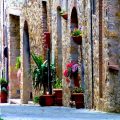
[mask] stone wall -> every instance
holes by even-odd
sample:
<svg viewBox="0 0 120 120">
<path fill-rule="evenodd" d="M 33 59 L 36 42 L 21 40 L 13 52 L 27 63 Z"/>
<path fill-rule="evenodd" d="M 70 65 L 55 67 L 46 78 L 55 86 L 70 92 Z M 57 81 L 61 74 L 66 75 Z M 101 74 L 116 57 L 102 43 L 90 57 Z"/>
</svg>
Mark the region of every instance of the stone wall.
<svg viewBox="0 0 120 120">
<path fill-rule="evenodd" d="M 119 71 L 115 70 L 111 70 L 108 65 L 112 66 L 111 65 L 116 67 L 116 69 L 119 69 L 119 52 L 118 54 L 119 48 L 119 14 L 118 16 L 119 7 L 117 7 L 119 3 L 119 1 L 115 0 L 117 1 L 108 1 L 96 2 L 96 12 L 93 16 L 93 28 L 94 48 L 94 108 L 98 110 L 107 111 L 109 111 L 114 112 L 112 111 L 120 112 L 119 107 L 119 87 L 118 87 L 120 83 L 119 82 Z M 102 17 L 101 19 L 101 15 L 102 13 Z"/>
<path fill-rule="evenodd" d="M 115 0 L 114 2 L 112 1 L 107 1 L 103 4 L 108 7 L 104 8 L 104 24 L 105 22 L 104 30 L 105 34 L 103 39 L 106 41 L 107 41 L 106 49 L 106 53 L 107 53 L 105 57 L 107 59 L 106 70 L 107 71 L 104 86 L 104 105 L 104 110 L 109 111 L 113 111 L 120 112 L 120 108 L 119 110 L 120 104 L 119 105 L 120 96 L 120 87 L 119 89 L 120 83 L 119 70 L 118 71 L 114 70 L 111 71 L 109 68 L 109 65 L 115 66 L 116 69 L 119 69 L 120 61 L 119 48 L 120 50 L 119 42 L 120 44 L 119 37 L 119 25 L 120 27 L 119 20 L 119 13 L 118 15 L 120 8 L 118 7 L 119 1 L 120 0 Z M 106 13 L 107 11 L 107 15 Z"/>
</svg>

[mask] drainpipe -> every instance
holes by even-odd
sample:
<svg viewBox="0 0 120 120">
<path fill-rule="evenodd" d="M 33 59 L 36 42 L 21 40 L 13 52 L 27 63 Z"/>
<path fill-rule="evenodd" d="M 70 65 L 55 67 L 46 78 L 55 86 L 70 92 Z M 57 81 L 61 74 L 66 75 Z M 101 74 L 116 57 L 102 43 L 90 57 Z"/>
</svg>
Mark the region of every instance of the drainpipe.
<svg viewBox="0 0 120 120">
<path fill-rule="evenodd" d="M 93 24 L 92 18 L 93 10 L 93 0 L 90 0 L 90 22 L 91 20 L 90 25 L 91 23 L 90 28 L 90 32 L 91 46 L 91 60 L 92 74 L 92 87 L 91 85 L 92 89 L 92 109 L 94 106 L 94 68 L 93 67 L 94 63 L 93 56 L 94 58 L 93 49 L 93 32 L 92 28 Z"/>
</svg>

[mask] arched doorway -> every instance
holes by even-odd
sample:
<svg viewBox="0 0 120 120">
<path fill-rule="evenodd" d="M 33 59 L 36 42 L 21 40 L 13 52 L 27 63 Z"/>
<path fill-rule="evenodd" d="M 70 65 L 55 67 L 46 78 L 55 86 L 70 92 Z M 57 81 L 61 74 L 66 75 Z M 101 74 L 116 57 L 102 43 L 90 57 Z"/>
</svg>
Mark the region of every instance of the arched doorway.
<svg viewBox="0 0 120 120">
<path fill-rule="evenodd" d="M 27 21 L 24 22 L 23 37 L 23 46 L 22 50 L 23 48 L 23 53 L 22 53 L 23 55 L 22 64 L 23 62 L 22 67 L 23 65 L 22 69 L 23 67 L 22 72 L 23 74 L 22 79 L 23 81 L 21 83 L 21 89 L 22 87 L 21 92 L 22 90 L 21 95 L 22 103 L 29 103 L 27 102 L 31 99 L 32 89 L 32 82 L 30 78 L 30 47 L 29 38 L 28 25 Z"/>
<path fill-rule="evenodd" d="M 70 57 L 71 61 L 75 62 L 75 64 L 73 63 L 75 66 L 76 63 L 78 67 L 75 73 L 74 71 L 71 78 L 73 80 L 70 80 L 74 82 L 71 82 L 71 87 L 70 89 L 71 93 L 70 104 L 73 104 L 73 101 L 75 101 L 76 108 L 84 108 L 84 94 L 83 96 L 84 88 L 82 75 L 84 70 L 83 69 L 82 51 L 82 44 L 80 43 L 75 42 L 73 38 L 73 36 L 72 36 L 71 35 L 70 48 Z M 72 31 L 81 29 L 80 27 L 79 29 L 78 20 L 78 16 L 76 7 L 73 7 L 71 14 L 71 26 L 70 24 L 71 31 L 72 33 Z M 80 41 L 81 35 L 79 34 L 78 36 L 74 36 L 75 37 L 77 37 L 77 40 Z"/>
<path fill-rule="evenodd" d="M 70 50 L 70 57 L 71 61 L 75 62 L 76 63 L 80 62 L 79 61 L 79 55 L 81 60 L 81 55 L 80 57 L 79 52 L 81 52 L 78 45 L 74 42 L 72 37 L 69 39 L 71 39 L 70 42 L 70 47 L 71 45 Z M 79 28 L 78 27 L 78 20 L 77 11 L 75 7 L 73 7 L 71 15 L 71 24 L 70 29 L 71 27 L 71 32 L 75 29 Z M 78 64 L 81 65 L 81 63 Z M 79 86 L 78 84 L 77 86 Z M 79 85 L 79 82 L 78 83 Z"/>
</svg>

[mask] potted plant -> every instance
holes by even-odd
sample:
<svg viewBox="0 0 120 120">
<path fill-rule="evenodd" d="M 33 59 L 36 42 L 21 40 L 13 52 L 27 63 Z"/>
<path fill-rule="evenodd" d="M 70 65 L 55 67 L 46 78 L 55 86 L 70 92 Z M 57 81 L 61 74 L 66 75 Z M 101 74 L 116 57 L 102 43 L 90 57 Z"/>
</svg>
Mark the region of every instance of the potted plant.
<svg viewBox="0 0 120 120">
<path fill-rule="evenodd" d="M 68 14 L 65 10 L 61 10 L 60 13 L 60 14 L 66 21 L 68 18 Z"/>
<path fill-rule="evenodd" d="M 84 91 L 82 87 L 75 87 L 72 92 L 71 96 L 71 100 L 76 102 L 75 103 L 77 109 L 80 108 L 84 108 L 84 97 L 83 93 Z"/>
<path fill-rule="evenodd" d="M 19 56 L 17 57 L 16 58 L 16 62 L 15 67 L 17 71 L 17 81 L 18 87 L 17 91 L 19 92 L 17 92 L 20 96 L 20 86 L 21 74 L 22 73 L 21 68 L 21 57 Z"/>
<path fill-rule="evenodd" d="M 54 97 L 53 95 L 49 95 L 48 90 L 48 70 L 47 61 L 44 62 L 41 56 L 38 56 L 34 54 L 32 54 L 33 61 L 35 62 L 35 66 L 31 67 L 34 69 L 32 69 L 33 85 L 34 89 L 38 90 L 42 90 L 42 86 L 43 88 L 43 95 L 40 96 L 40 100 L 39 102 L 41 106 L 50 106 L 54 104 Z M 54 65 L 51 64 L 50 68 L 51 70 L 51 78 L 54 79 L 55 71 Z"/>
<path fill-rule="evenodd" d="M 58 78 L 57 78 L 54 83 L 53 86 L 54 89 L 53 90 L 55 98 L 55 104 L 59 106 L 62 106 L 62 80 Z"/>
<path fill-rule="evenodd" d="M 81 45 L 82 43 L 82 31 L 80 29 L 76 28 L 71 32 L 71 35 L 73 39 L 76 44 Z"/>
<path fill-rule="evenodd" d="M 2 103 L 6 103 L 7 102 L 8 90 L 8 84 L 7 80 L 4 79 L 6 78 L 0 78 L 1 91 L 0 92 L 0 102 Z"/>
<path fill-rule="evenodd" d="M 33 101 L 35 104 L 39 104 L 40 97 L 39 96 L 35 96 L 33 99 Z"/>
</svg>

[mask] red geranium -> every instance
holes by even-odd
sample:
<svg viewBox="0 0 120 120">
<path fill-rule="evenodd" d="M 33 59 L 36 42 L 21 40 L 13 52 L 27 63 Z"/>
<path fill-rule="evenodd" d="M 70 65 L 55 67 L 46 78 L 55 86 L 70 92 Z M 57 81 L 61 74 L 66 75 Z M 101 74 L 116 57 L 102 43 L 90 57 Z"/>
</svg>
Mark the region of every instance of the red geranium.
<svg viewBox="0 0 120 120">
<path fill-rule="evenodd" d="M 74 76 L 78 74 L 76 73 L 78 70 L 78 64 L 76 64 L 76 63 L 72 61 L 66 64 L 66 68 L 63 73 L 66 78 L 66 82 L 68 83 L 70 78 L 74 77 L 76 77 Z"/>
<path fill-rule="evenodd" d="M 67 69 L 63 71 L 65 72 L 63 73 L 65 77 L 68 77 L 69 76 L 68 71 Z"/>
</svg>

